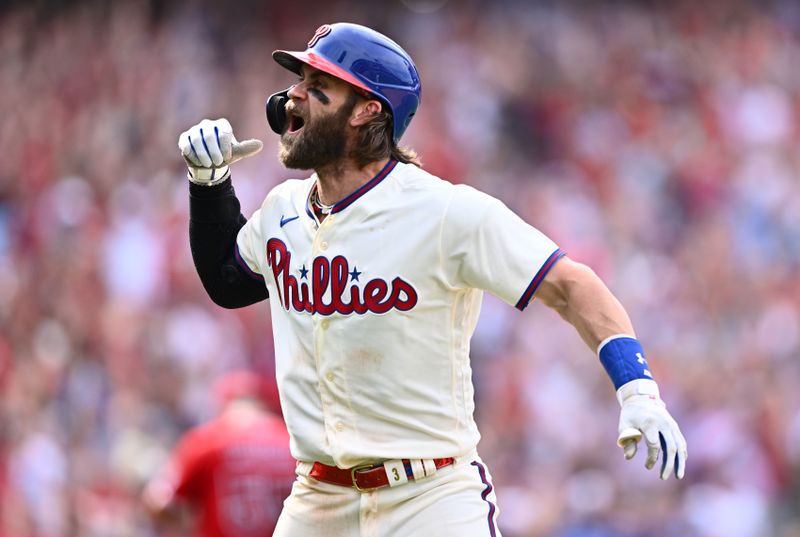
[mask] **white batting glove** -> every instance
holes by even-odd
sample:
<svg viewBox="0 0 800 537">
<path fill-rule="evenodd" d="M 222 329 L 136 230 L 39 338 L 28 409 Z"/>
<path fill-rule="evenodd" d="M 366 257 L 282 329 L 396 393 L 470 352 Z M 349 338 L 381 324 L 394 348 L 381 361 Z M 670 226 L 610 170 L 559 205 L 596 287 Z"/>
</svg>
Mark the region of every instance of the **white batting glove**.
<svg viewBox="0 0 800 537">
<path fill-rule="evenodd" d="M 189 180 L 196 184 L 209 186 L 221 183 L 230 176 L 230 165 L 237 161 L 258 153 L 264 145 L 260 140 L 252 139 L 238 142 L 233 134 L 232 128 L 227 119 L 221 118 L 216 120 L 205 119 L 181 134 L 178 141 L 178 146 L 187 164 L 189 170 L 188 175 Z"/>
<path fill-rule="evenodd" d="M 652 469 L 658 459 L 659 452 L 663 452 L 660 478 L 665 481 L 673 471 L 679 480 L 684 477 L 687 454 L 687 446 L 686 441 L 677 423 L 668 412 L 664 403 L 660 398 L 658 387 L 654 380 L 640 379 L 628 382 L 617 390 L 617 396 L 621 406 L 618 445 L 623 449 L 625 458 L 631 460 L 637 452 L 638 441 L 644 436 L 647 447 L 646 469 Z"/>
</svg>

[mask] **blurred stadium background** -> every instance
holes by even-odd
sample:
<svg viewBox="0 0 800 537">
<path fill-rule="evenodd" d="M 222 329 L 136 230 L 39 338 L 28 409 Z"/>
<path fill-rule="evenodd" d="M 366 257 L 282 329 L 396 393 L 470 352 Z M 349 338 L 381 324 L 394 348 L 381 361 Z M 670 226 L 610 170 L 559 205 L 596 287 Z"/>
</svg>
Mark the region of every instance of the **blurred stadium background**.
<svg viewBox="0 0 800 537">
<path fill-rule="evenodd" d="M 672 412 L 688 437 L 690 456 L 684 482 L 661 482 L 643 467 L 643 456 L 627 464 L 614 444 L 618 411 L 612 387 L 594 356 L 556 315 L 537 304 L 522 314 L 488 296 L 472 347 L 482 454 L 493 470 L 501 508 L 499 523 L 507 537 L 800 537 L 800 140 L 800 3 L 792 1 L 537 2 L 420 0 L 372 2 L 332 1 L 309 2 L 5 2 L 0 10 L 0 537 L 123 537 L 157 535 L 139 504 L 139 492 L 181 432 L 212 415 L 209 386 L 222 371 L 248 365 L 269 375 L 273 359 L 268 306 L 226 312 L 207 300 L 192 266 L 187 235 L 187 185 L 176 143 L 178 134 L 203 117 L 229 117 L 239 138 L 264 138 L 267 150 L 236 167 L 233 179 L 247 215 L 257 207 L 271 186 L 291 175 L 275 159 L 277 143 L 262 114 L 265 97 L 293 80 L 269 58 L 273 48 L 302 48 L 318 24 L 343 20 L 368 24 L 396 38 L 416 59 L 423 78 L 423 105 L 403 142 L 419 150 L 428 169 L 452 181 L 469 183 L 496 195 L 566 248 L 571 256 L 594 267 L 628 308 Z"/>
</svg>

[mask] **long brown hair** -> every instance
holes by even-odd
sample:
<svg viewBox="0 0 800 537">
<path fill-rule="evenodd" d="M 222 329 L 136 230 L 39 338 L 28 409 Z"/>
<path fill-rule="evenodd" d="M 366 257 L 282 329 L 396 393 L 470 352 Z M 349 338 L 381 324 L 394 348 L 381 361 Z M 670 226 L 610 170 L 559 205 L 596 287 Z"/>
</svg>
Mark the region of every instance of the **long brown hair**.
<svg viewBox="0 0 800 537">
<path fill-rule="evenodd" d="M 393 140 L 393 120 L 392 115 L 383 102 L 382 110 L 370 121 L 358 129 L 356 142 L 351 155 L 359 167 L 363 167 L 370 163 L 389 157 L 403 163 L 412 164 L 418 167 L 422 165 L 419 157 L 413 149 L 406 147 L 398 147 Z"/>
</svg>

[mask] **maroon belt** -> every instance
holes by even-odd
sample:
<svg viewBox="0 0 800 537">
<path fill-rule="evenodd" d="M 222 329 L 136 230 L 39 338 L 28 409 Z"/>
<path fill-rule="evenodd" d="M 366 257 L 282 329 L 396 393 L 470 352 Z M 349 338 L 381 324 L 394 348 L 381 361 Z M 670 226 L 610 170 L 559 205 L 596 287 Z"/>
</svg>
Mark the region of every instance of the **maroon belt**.
<svg viewBox="0 0 800 537">
<path fill-rule="evenodd" d="M 323 482 L 348 487 L 352 487 L 362 492 L 389 486 L 389 478 L 383 465 L 370 465 L 344 469 L 315 462 L 309 474 L 310 477 Z M 436 469 L 448 466 L 454 463 L 454 457 L 433 459 Z M 403 465 L 408 479 L 414 479 L 409 459 L 402 459 Z"/>
</svg>

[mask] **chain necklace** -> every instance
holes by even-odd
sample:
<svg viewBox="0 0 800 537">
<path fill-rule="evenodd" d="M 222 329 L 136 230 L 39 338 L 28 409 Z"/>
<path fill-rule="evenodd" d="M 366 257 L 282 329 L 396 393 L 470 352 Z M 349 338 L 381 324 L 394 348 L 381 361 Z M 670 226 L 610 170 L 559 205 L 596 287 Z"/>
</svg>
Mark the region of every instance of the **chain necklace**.
<svg viewBox="0 0 800 537">
<path fill-rule="evenodd" d="M 315 189 L 312 198 L 312 203 L 321 213 L 326 215 L 330 214 L 335 204 L 326 205 L 322 203 L 319 197 L 318 189 Z"/>
</svg>

